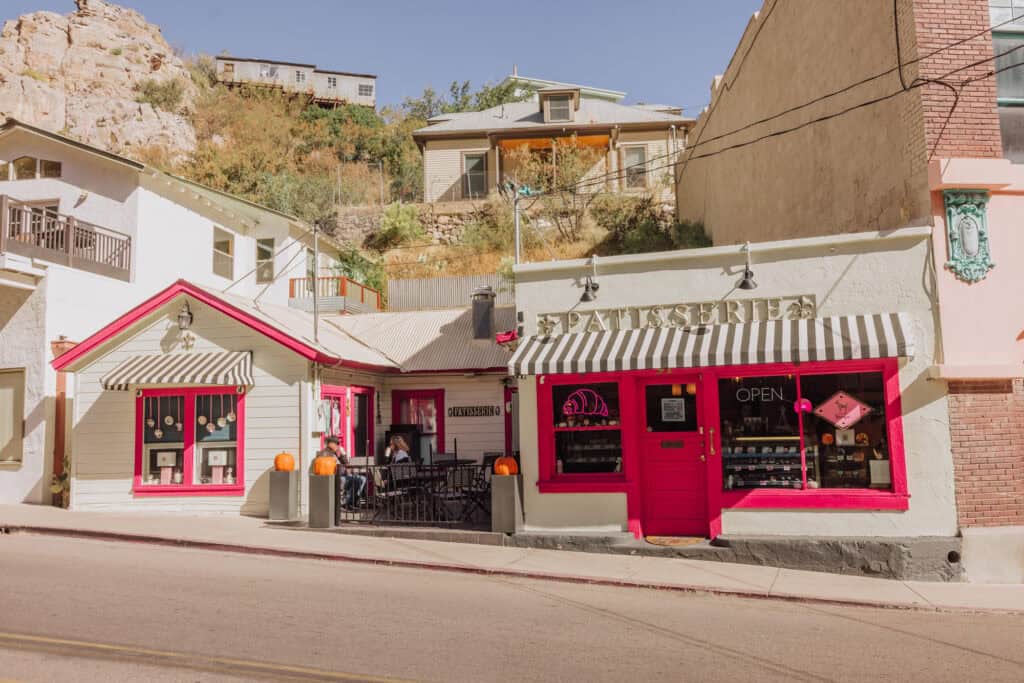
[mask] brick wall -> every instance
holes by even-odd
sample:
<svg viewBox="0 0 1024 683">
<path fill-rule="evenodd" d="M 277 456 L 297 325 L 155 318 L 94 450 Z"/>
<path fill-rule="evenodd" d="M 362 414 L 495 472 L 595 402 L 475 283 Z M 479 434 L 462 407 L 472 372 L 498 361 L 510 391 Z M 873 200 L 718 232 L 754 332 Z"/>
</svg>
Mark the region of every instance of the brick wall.
<svg viewBox="0 0 1024 683">
<path fill-rule="evenodd" d="M 950 423 L 956 482 L 956 497 L 960 527 L 1024 525 L 1024 379 L 998 381 L 951 382 L 949 386 Z"/>
<path fill-rule="evenodd" d="M 929 83 L 921 88 L 928 154 L 935 157 L 1002 158 L 1001 132 L 996 102 L 996 84 L 994 78 L 986 78 L 965 87 L 961 91 L 959 103 L 943 133 L 942 128 L 954 101 L 954 94 L 948 87 Z M 912 44 L 903 56 L 904 62 L 918 56 L 923 56 L 963 38 L 984 31 L 990 24 L 988 0 L 914 0 L 914 23 L 916 30 L 916 51 Z M 939 79 L 951 71 L 980 60 L 992 60 L 993 54 L 992 38 L 988 32 L 958 46 L 926 59 L 905 71 L 908 82 L 916 75 L 924 79 Z M 942 79 L 958 88 L 964 80 L 984 75 L 994 67 L 991 61 L 986 62 Z"/>
</svg>

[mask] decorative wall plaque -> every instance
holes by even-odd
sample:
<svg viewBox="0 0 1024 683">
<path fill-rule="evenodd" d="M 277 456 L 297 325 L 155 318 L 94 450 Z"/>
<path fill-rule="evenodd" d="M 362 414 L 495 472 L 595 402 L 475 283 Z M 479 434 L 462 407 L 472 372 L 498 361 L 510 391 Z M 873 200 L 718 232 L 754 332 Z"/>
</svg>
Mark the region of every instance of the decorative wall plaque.
<svg viewBox="0 0 1024 683">
<path fill-rule="evenodd" d="M 977 190 L 947 190 L 944 194 L 946 210 L 948 245 L 948 259 L 945 266 L 960 279 L 969 283 L 975 283 L 985 278 L 989 270 L 995 267 L 990 254 L 986 209 L 989 196 L 987 191 Z"/>
</svg>

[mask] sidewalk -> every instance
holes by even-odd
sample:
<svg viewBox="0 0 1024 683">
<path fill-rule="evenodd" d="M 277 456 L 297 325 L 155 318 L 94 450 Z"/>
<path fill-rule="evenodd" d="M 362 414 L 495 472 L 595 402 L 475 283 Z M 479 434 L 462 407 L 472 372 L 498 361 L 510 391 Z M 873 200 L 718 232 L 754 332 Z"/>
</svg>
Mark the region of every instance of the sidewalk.
<svg viewBox="0 0 1024 683">
<path fill-rule="evenodd" d="M 683 559 L 618 555 L 607 555 L 528 548 L 518 548 L 315 532 L 304 533 L 267 524 L 263 519 L 228 516 L 204 517 L 68 511 L 46 506 L 0 505 L 0 528 L 5 530 L 152 543 L 218 550 L 473 573 L 488 575 L 700 592 L 747 597 L 904 608 L 981 611 L 1024 612 L 1024 584 L 991 585 L 902 581 Z"/>
</svg>

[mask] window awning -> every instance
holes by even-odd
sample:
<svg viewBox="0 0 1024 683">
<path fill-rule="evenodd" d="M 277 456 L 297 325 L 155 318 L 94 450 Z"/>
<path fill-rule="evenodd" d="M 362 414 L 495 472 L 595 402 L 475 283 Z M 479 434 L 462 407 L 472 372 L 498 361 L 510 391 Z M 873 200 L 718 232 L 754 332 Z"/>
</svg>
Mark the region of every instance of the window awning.
<svg viewBox="0 0 1024 683">
<path fill-rule="evenodd" d="M 251 351 L 235 352 L 213 352 L 166 354 L 137 356 L 123 361 L 101 379 L 104 388 L 110 390 L 127 390 L 130 385 L 146 384 L 253 385 Z"/>
<path fill-rule="evenodd" d="M 559 374 L 651 369 L 663 369 L 775 363 L 881 358 L 913 356 L 913 347 L 908 316 L 902 313 L 838 316 L 824 318 L 754 322 L 673 328 L 666 327 L 596 332 L 582 332 L 549 337 L 529 337 L 522 342 L 509 364 L 509 373 L 515 375 Z"/>
</svg>

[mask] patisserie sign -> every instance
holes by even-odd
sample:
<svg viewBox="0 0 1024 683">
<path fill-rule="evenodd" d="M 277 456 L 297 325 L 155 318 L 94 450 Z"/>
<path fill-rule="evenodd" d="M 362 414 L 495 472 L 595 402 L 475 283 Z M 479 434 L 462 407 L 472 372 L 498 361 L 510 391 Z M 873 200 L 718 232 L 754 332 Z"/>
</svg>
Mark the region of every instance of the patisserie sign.
<svg viewBox="0 0 1024 683">
<path fill-rule="evenodd" d="M 812 295 L 800 295 L 792 297 L 730 299 L 718 301 L 639 306 L 537 314 L 537 332 L 541 337 L 579 332 L 597 332 L 647 328 L 682 327 L 778 320 L 810 319 L 816 316 L 816 298 Z"/>
</svg>

